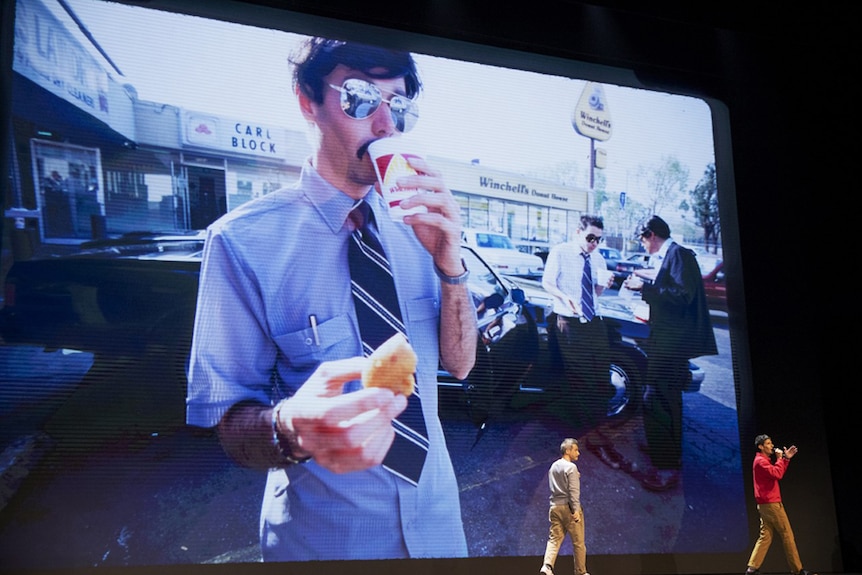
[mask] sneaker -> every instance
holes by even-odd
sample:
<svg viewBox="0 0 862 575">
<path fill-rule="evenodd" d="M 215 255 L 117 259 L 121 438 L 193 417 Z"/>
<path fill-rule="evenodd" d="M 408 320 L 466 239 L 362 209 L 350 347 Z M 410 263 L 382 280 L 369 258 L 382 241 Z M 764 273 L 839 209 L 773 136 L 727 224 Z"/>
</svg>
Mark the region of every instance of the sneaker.
<svg viewBox="0 0 862 575">
<path fill-rule="evenodd" d="M 747 569 L 744 574 L 745 575 L 760 575 L 760 570 L 758 569 L 756 569 L 752 571 Z"/>
<path fill-rule="evenodd" d="M 540 570 L 540 574 L 543 575 L 553 575 L 553 567 L 548 564 L 544 564 Z"/>
</svg>

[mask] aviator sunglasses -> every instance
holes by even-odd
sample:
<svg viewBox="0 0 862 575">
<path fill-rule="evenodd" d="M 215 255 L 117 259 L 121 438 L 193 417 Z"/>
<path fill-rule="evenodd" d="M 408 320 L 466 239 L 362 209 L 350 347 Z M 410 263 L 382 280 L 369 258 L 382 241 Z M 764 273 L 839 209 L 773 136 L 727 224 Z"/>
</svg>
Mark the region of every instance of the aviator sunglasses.
<svg viewBox="0 0 862 575">
<path fill-rule="evenodd" d="M 603 236 L 597 236 L 591 233 L 585 236 L 585 239 L 587 243 L 592 243 L 599 244 L 603 242 Z"/>
<path fill-rule="evenodd" d="M 388 100 L 384 99 L 380 89 L 372 83 L 361 79 L 346 79 L 341 87 L 329 83 L 329 87 L 341 93 L 340 100 L 341 108 L 348 117 L 359 120 L 366 119 L 375 113 L 382 103 L 388 104 L 395 127 L 401 133 L 407 132 L 414 127 L 418 119 L 418 106 L 413 100 L 405 96 L 395 94 Z"/>
</svg>

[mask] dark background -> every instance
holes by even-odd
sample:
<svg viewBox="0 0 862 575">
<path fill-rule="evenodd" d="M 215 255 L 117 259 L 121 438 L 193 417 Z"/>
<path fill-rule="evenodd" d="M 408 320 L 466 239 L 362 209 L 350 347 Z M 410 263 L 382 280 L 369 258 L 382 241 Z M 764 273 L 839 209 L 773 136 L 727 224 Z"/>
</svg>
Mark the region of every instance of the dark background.
<svg viewBox="0 0 862 575">
<path fill-rule="evenodd" d="M 850 513 L 860 506 L 859 490 L 850 483 L 853 449 L 854 384 L 853 363 L 847 342 L 855 340 L 850 319 L 859 315 L 852 297 L 852 245 L 841 236 L 846 224 L 832 214 L 850 212 L 858 204 L 851 183 L 850 151 L 859 147 L 851 139 L 856 115 L 849 106 L 851 82 L 858 66 L 858 50 L 851 47 L 850 36 L 858 20 L 848 7 L 762 3 L 689 3 L 664 1 L 643 3 L 532 0 L 525 3 L 436 0 L 367 1 L 359 0 L 244 0 L 249 4 L 275 6 L 295 11 L 542 54 L 634 69 L 645 84 L 720 99 L 730 110 L 736 194 L 745 294 L 730 292 L 731 300 L 744 298 L 754 387 L 750 397 L 743 397 L 743 419 L 751 415 L 752 428 L 743 428 L 743 450 L 756 433 L 770 433 L 779 444 L 797 443 L 801 451 L 781 489 L 793 509 L 792 522 L 805 561 L 808 534 L 815 534 L 837 517 L 840 537 L 831 548 L 842 557 L 845 572 L 861 572 L 862 530 Z M 379 572 L 400 571 L 398 562 L 369 566 Z M 783 567 L 782 551 L 774 549 L 768 559 Z M 211 566 L 214 572 L 235 573 L 236 566 Z M 843 254 L 844 270 L 833 263 L 836 250 Z M 750 503 L 752 538 L 756 527 L 754 504 Z M 322 572 L 340 572 L 336 567 L 320 565 Z M 130 2 L 159 8 L 159 2 Z M 441 571 L 449 565 L 445 560 L 435 566 Z M 805 567 L 829 572 L 818 564 Z"/>
</svg>

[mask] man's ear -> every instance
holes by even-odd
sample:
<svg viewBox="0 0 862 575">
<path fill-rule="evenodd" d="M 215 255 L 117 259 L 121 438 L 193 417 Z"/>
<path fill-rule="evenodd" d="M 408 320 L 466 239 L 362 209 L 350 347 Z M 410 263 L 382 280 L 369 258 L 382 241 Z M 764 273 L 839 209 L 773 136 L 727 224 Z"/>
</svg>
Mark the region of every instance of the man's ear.
<svg viewBox="0 0 862 575">
<path fill-rule="evenodd" d="M 306 120 L 311 122 L 315 122 L 316 116 L 316 105 L 309 96 L 307 96 L 298 86 L 295 91 L 301 113 Z"/>
</svg>

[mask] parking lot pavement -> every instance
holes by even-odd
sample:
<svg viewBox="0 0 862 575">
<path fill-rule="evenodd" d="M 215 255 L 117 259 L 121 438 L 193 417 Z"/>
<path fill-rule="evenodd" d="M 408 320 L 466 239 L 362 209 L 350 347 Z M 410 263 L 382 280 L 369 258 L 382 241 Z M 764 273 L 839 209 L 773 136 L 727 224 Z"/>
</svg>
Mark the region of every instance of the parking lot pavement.
<svg viewBox="0 0 862 575">
<path fill-rule="evenodd" d="M 588 527 L 586 533 L 588 552 L 595 555 L 658 553 L 737 552 L 749 543 L 735 412 L 700 393 L 684 396 L 684 461 L 682 482 L 676 489 L 659 493 L 647 491 L 633 476 L 606 466 L 584 448 L 577 464 L 582 475 L 582 502 Z M 470 556 L 541 556 L 547 539 L 548 468 L 557 457 L 561 438 L 579 434 L 567 423 L 536 406 L 531 416 L 489 426 L 474 448 L 474 435 L 467 422 L 444 421 L 449 446 L 461 490 L 462 512 L 467 531 Z M 619 449 L 643 468 L 649 463 L 637 444 L 643 442 L 641 417 L 635 417 L 608 431 Z M 563 548 L 562 555 L 571 555 L 571 549 Z"/>
<path fill-rule="evenodd" d="M 0 419 L 3 423 L 0 427 L 0 446 L 4 446 L 12 438 L 11 431 L 17 436 L 36 432 L 47 417 L 75 391 L 86 373 L 92 366 L 94 359 L 92 354 L 68 350 L 48 350 L 34 346 L 16 346 L 0 345 Z"/>
<path fill-rule="evenodd" d="M 0 553 L 8 567 L 46 568 L 69 566 L 252 562 L 259 560 L 257 526 L 264 474 L 237 467 L 225 456 L 213 434 L 188 427 L 169 434 L 141 437 L 87 455 L 70 444 L 48 456 L 0 517 Z M 693 551 L 747 545 L 747 523 L 740 520 L 740 509 L 726 501 L 741 480 L 739 462 L 726 409 L 698 393 L 686 397 L 685 445 L 686 459 L 681 487 L 661 494 L 645 491 L 632 476 L 610 469 L 585 450 L 578 463 L 582 476 L 582 494 L 587 524 L 587 543 L 591 555 Z M 543 416 L 532 408 L 489 427 L 474 447 L 475 429 L 466 419 L 450 418 L 443 422 L 459 483 L 470 556 L 540 556 L 547 537 L 547 468 L 556 457 L 559 438 L 573 433 L 563 420 Z M 635 418 L 612 430 L 617 438 L 637 436 L 641 423 Z M 704 409 L 716 415 L 707 429 L 696 418 Z M 634 459 L 642 458 L 635 445 L 627 445 L 627 454 Z"/>
</svg>

